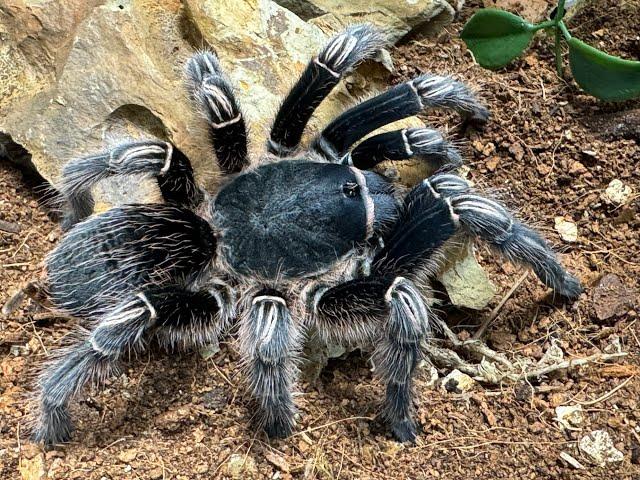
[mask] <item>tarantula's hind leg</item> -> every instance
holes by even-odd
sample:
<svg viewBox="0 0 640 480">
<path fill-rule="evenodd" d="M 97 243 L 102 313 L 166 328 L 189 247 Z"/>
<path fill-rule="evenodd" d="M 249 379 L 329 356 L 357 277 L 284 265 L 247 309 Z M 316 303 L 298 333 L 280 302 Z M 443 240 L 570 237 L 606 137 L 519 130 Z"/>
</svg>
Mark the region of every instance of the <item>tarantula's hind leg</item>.
<svg viewBox="0 0 640 480">
<path fill-rule="evenodd" d="M 74 346 L 62 351 L 60 357 L 42 372 L 39 383 L 40 393 L 38 409 L 32 436 L 34 440 L 50 445 L 66 442 L 70 439 L 73 428 L 67 405 L 70 399 L 79 392 L 87 382 L 104 380 L 114 371 L 115 363 L 123 352 L 141 347 L 144 333 L 156 321 L 156 313 L 146 297 L 141 294 L 124 300 L 111 312 L 101 319 L 96 329 L 83 341 Z"/>
<path fill-rule="evenodd" d="M 386 160 L 401 160 L 413 158 L 421 158 L 430 165 L 433 171 L 437 170 L 446 165 L 457 166 L 462 165 L 462 159 L 456 148 L 450 143 L 445 140 L 439 131 L 427 128 L 410 128 L 383 133 L 371 137 L 362 142 L 342 158 L 342 164 L 352 165 L 360 169 L 369 169 Z"/>
<path fill-rule="evenodd" d="M 378 128 L 419 113 L 426 108 L 439 107 L 448 107 L 460 112 L 466 118 L 482 124 L 488 119 L 488 111 L 476 98 L 468 87 L 450 77 L 425 74 L 414 79 L 395 86 L 383 93 L 359 104 L 343 113 L 330 123 L 315 141 L 314 149 L 327 158 L 336 161 L 344 156 L 352 145 Z"/>
<path fill-rule="evenodd" d="M 234 95 L 232 86 L 222 71 L 218 59 L 214 53 L 209 51 L 201 51 L 191 57 L 185 67 L 190 95 L 201 113 L 208 122 L 210 139 L 213 145 L 220 168 L 226 173 L 235 173 L 240 171 L 248 165 L 247 147 L 247 133 L 244 119 Z"/>
<path fill-rule="evenodd" d="M 268 291 L 255 297 L 247 314 L 241 319 L 240 330 L 240 344 L 243 355 L 247 360 L 246 368 L 251 394 L 258 404 L 258 409 L 255 416 L 256 422 L 272 438 L 285 438 L 293 431 L 295 408 L 292 392 L 297 373 L 295 360 L 300 344 L 300 333 L 287 307 L 285 299 L 277 292 Z"/>
<path fill-rule="evenodd" d="M 361 342 L 367 340 L 364 335 L 372 335 L 376 349 L 373 358 L 376 373 L 382 378 L 386 386 L 386 393 L 380 416 L 398 441 L 414 441 L 416 436 L 416 426 L 413 415 L 412 377 L 421 354 L 420 345 L 428 336 L 431 314 L 413 283 L 403 277 L 381 277 L 373 276 L 355 280 L 324 290 L 319 290 L 313 297 L 313 310 L 319 331 L 328 337 L 341 340 L 348 339 Z"/>
<path fill-rule="evenodd" d="M 94 206 L 90 190 L 99 181 L 113 175 L 142 174 L 150 174 L 156 177 L 163 197 L 166 201 L 189 207 L 197 205 L 202 200 L 202 193 L 196 185 L 192 167 L 189 160 L 179 149 L 167 142 L 148 140 L 120 144 L 108 152 L 71 161 L 64 166 L 62 173 L 61 192 L 67 200 L 70 208 L 62 222 L 63 229 L 67 230 L 91 214 Z"/>
<path fill-rule="evenodd" d="M 288 94 L 277 113 L 268 142 L 268 150 L 272 153 L 279 156 L 288 156 L 295 150 L 299 143 L 308 121 L 315 110 L 323 100 L 338 83 L 343 76 L 362 61 L 373 56 L 384 45 L 384 38 L 372 25 L 352 25 L 344 31 L 332 38 L 320 54 L 309 63 L 295 85 Z"/>
<path fill-rule="evenodd" d="M 152 330 L 164 339 L 171 339 L 210 340 L 221 331 L 232 308 L 220 291 L 187 291 L 176 285 L 169 286 L 149 288 L 142 292 L 124 299 L 106 314 L 97 319 L 95 329 L 82 341 L 69 349 L 63 350 L 59 358 L 43 371 L 39 381 L 40 396 L 33 434 L 34 440 L 50 445 L 68 441 L 72 431 L 72 424 L 67 405 L 71 398 L 77 394 L 88 381 L 101 382 L 113 372 L 120 357 L 125 353 L 142 349 Z"/>
</svg>

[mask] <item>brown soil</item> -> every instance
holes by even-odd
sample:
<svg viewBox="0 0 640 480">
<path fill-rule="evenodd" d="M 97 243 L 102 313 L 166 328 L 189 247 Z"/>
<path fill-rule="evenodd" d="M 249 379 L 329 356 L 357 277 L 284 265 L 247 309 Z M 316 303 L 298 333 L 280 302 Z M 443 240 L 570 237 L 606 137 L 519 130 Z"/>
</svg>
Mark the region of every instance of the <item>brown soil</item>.
<svg viewBox="0 0 640 480">
<path fill-rule="evenodd" d="M 480 87 L 494 117 L 484 130 L 464 133 L 471 180 L 496 192 L 524 218 L 538 226 L 562 251 L 564 261 L 584 282 L 587 291 L 573 307 L 551 302 L 541 284 L 529 276 L 504 306 L 486 335 L 493 348 L 538 358 L 555 338 L 569 357 L 584 356 L 603 350 L 617 334 L 629 356 L 617 364 L 589 366 L 545 379 L 533 392 L 525 385 L 480 389 L 470 394 L 454 394 L 427 388 L 424 371 L 417 380 L 418 416 L 424 430 L 415 446 L 402 446 L 389 439 L 371 422 L 381 390 L 363 357 L 353 355 L 332 365 L 316 383 L 300 385 L 297 401 L 301 412 L 297 433 L 287 440 L 271 442 L 248 427 L 251 414 L 237 373 L 238 355 L 229 344 L 207 362 L 195 353 L 165 355 L 155 351 L 125 365 L 120 376 L 111 379 L 103 390 L 86 389 L 72 408 L 78 425 L 73 444 L 45 453 L 28 442 L 24 427 L 33 371 L 76 325 L 74 320 L 52 317 L 31 303 L 0 323 L 0 478 L 163 479 L 197 479 L 229 477 L 228 461 L 235 453 L 247 462 L 240 478 L 399 478 L 424 479 L 565 478 L 640 479 L 640 339 L 637 298 L 640 274 L 640 239 L 638 209 L 640 147 L 637 127 L 619 130 L 611 123 L 638 117 L 639 102 L 605 106 L 578 91 L 570 79 L 561 82 L 555 75 L 549 40 L 540 35 L 526 56 L 496 74 L 475 66 L 457 34 L 478 3 L 473 1 L 463 9 L 461 18 L 436 39 L 411 42 L 391 52 L 399 68 L 395 82 L 425 71 L 450 72 Z M 0 303 L 19 285 L 38 274 L 38 265 L 57 240 L 59 229 L 45 214 L 32 190 L 13 167 L 0 163 L 0 219 L 20 225 L 19 233 L 0 232 Z M 575 35 L 627 58 L 640 57 L 637 26 L 640 18 L 639 3 L 609 1 L 583 13 L 573 22 Z M 472 334 L 520 276 L 519 270 L 481 252 L 499 291 L 491 306 L 482 312 L 449 312 L 460 335 Z M 575 441 L 595 429 L 605 429 L 625 456 L 623 462 L 595 467 L 578 451 Z M 582 429 L 563 433 L 554 419 L 556 406 L 601 399 L 586 406 Z M 600 195 L 613 178 L 634 188 L 634 199 L 624 207 L 609 206 Z M 557 215 L 578 224 L 579 237 L 576 243 L 564 243 L 553 228 Z M 610 295 L 603 296 L 597 282 L 606 274 L 618 276 L 624 288 L 608 285 Z M 569 453 L 588 468 L 578 471 L 559 458 L 561 452 Z M 437 114 L 426 118 L 432 125 L 455 124 L 455 117 Z M 36 475 L 43 458 L 50 477 Z M 618 294 L 628 301 L 611 301 Z M 454 125 L 451 136 L 460 134 Z"/>
</svg>

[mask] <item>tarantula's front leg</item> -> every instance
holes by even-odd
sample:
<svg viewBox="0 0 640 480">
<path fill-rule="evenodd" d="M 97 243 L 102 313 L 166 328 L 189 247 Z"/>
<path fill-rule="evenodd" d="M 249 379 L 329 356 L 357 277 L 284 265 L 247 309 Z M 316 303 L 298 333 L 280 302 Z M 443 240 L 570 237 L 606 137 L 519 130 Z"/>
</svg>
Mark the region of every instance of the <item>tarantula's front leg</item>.
<svg viewBox="0 0 640 480">
<path fill-rule="evenodd" d="M 179 149 L 167 142 L 151 140 L 124 143 L 105 153 L 73 160 L 65 165 L 62 171 L 61 191 L 69 203 L 70 211 L 65 215 L 62 225 L 65 231 L 92 213 L 94 205 L 90 190 L 99 181 L 113 175 L 148 174 L 156 176 L 163 197 L 166 201 L 193 208 L 202 200 L 203 195 L 195 182 L 193 170 L 189 160 Z"/>
<path fill-rule="evenodd" d="M 369 169 L 386 160 L 402 160 L 412 158 L 420 158 L 429 163 L 434 171 L 446 165 L 458 166 L 462 164 L 461 156 L 453 145 L 445 140 L 439 131 L 427 128 L 410 128 L 383 133 L 371 137 L 365 140 L 342 158 L 342 164 L 352 165 L 360 169 Z"/>
<path fill-rule="evenodd" d="M 312 309 L 319 331 L 329 339 L 340 341 L 347 339 L 358 341 L 374 340 L 375 348 L 373 360 L 376 370 L 386 385 L 386 395 L 382 405 L 381 418 L 399 441 L 415 441 L 416 425 L 413 419 L 412 378 L 421 353 L 420 344 L 428 335 L 431 314 L 413 283 L 401 277 L 380 277 L 372 276 L 351 281 L 332 288 L 317 291 L 314 296 Z"/>
<path fill-rule="evenodd" d="M 425 180 L 411 191 L 404 201 L 404 211 L 397 223 L 385 239 L 385 248 L 375 257 L 373 271 L 379 274 L 399 273 L 408 276 L 416 275 L 425 270 L 433 270 L 434 253 L 450 238 L 458 232 L 483 239 L 509 260 L 530 266 L 542 282 L 564 297 L 574 299 L 580 295 L 582 288 L 579 281 L 565 270 L 552 250 L 537 232 L 520 222 L 500 203 L 475 193 L 467 181 L 453 174 L 437 174 Z"/>
<path fill-rule="evenodd" d="M 190 330 L 207 330 L 210 336 L 220 334 L 229 305 L 217 303 L 220 298 L 217 293 L 208 291 L 192 292 L 181 289 L 177 286 L 151 288 L 125 298 L 106 314 L 97 319 L 96 328 L 81 342 L 63 351 L 41 374 L 39 384 L 40 393 L 33 434 L 34 440 L 50 445 L 69 441 L 73 428 L 67 405 L 71 398 L 78 393 L 88 381 L 102 382 L 114 371 L 120 357 L 125 353 L 142 349 L 150 332 L 155 330 L 162 331 L 167 329 Z"/>
<path fill-rule="evenodd" d="M 384 42 L 382 35 L 369 25 L 352 25 L 343 32 L 332 38 L 319 55 L 310 62 L 295 85 L 288 94 L 277 114 L 273 125 L 268 143 L 268 150 L 275 155 L 284 156 L 290 155 L 298 145 L 308 120 L 322 101 L 337 84 L 344 75 L 363 60 L 372 56 L 380 49 Z"/>
<path fill-rule="evenodd" d="M 187 63 L 186 69 L 189 85 L 189 90 L 193 100 L 209 124 L 209 135 L 215 151 L 219 166 L 226 173 L 235 173 L 240 171 L 248 165 L 247 146 L 247 133 L 244 119 L 234 95 L 232 86 L 222 71 L 218 59 L 214 53 L 209 51 L 203 51 L 195 54 Z"/>
<path fill-rule="evenodd" d="M 290 434 L 294 426 L 295 407 L 292 395 L 292 389 L 297 373 L 295 358 L 300 348 L 300 332 L 289 311 L 282 295 L 274 291 L 265 291 L 254 298 L 250 307 L 241 319 L 240 330 L 240 344 L 243 355 L 247 360 L 246 369 L 250 391 L 258 406 L 255 418 L 259 427 L 263 428 L 270 438 L 284 438 Z"/>
<path fill-rule="evenodd" d="M 450 77 L 425 74 L 414 79 L 395 86 L 383 93 L 359 104 L 340 115 L 328 125 L 314 142 L 314 149 L 331 161 L 339 161 L 356 142 L 380 127 L 417 114 L 427 108 L 436 107 L 448 107 L 458 111 L 467 118 L 479 123 L 485 122 L 489 115 L 487 109 L 482 106 L 468 87 Z"/>
</svg>

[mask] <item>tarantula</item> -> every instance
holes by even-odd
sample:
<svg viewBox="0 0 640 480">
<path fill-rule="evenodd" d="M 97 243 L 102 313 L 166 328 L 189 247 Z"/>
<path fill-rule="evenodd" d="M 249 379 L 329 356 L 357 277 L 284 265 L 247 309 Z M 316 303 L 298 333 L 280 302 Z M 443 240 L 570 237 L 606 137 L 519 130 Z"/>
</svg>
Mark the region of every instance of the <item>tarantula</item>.
<svg viewBox="0 0 640 480">
<path fill-rule="evenodd" d="M 347 72 L 383 47 L 384 37 L 369 25 L 355 25 L 334 37 L 308 65 L 282 104 L 273 124 L 265 155 L 255 160 L 248 157 L 246 125 L 239 105 L 214 53 L 198 52 L 186 64 L 190 94 L 207 121 L 210 138 L 220 169 L 228 176 L 215 194 L 198 187 L 188 158 L 173 144 L 158 140 L 126 143 L 103 154 L 71 161 L 64 167 L 61 189 L 70 207 L 62 227 L 68 230 L 46 261 L 48 295 L 56 308 L 89 323 L 78 343 L 62 351 L 41 375 L 34 438 L 49 445 L 69 440 L 73 428 L 67 404 L 87 381 L 105 379 L 126 351 L 140 351 L 152 337 L 169 347 L 191 347 L 214 341 L 237 318 L 240 350 L 250 392 L 257 405 L 255 419 L 270 437 L 286 437 L 293 431 L 295 407 L 292 395 L 297 360 L 305 334 L 313 326 L 325 340 L 343 343 L 369 341 L 374 347 L 375 370 L 387 387 L 380 417 L 398 441 L 414 441 L 417 427 L 412 417 L 412 378 L 433 318 L 422 286 L 431 279 L 446 243 L 465 234 L 484 239 L 509 260 L 530 265 L 540 279 L 559 294 L 572 300 L 582 291 L 579 281 L 565 271 L 540 235 L 515 219 L 502 205 L 475 192 L 469 183 L 444 167 L 461 163 L 459 154 L 437 131 L 426 128 L 403 129 L 375 135 L 357 143 L 375 129 L 433 107 L 452 107 L 470 121 L 485 122 L 489 114 L 467 87 L 449 77 L 425 74 L 350 108 L 331 122 L 305 151 L 299 146 L 303 131 L 314 110 Z M 155 176 L 166 203 L 123 205 L 94 216 L 91 187 L 108 176 L 138 173 Z M 388 178 L 368 170 L 386 159 L 406 159 L 418 156 L 440 171 L 406 192 Z"/>
</svg>

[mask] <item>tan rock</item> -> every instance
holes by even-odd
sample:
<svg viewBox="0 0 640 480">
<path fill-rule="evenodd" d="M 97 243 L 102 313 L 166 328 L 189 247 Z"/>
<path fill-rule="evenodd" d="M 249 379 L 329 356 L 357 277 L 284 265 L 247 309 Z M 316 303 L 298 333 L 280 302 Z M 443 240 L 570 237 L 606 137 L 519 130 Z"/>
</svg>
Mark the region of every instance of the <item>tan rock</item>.
<svg viewBox="0 0 640 480">
<path fill-rule="evenodd" d="M 331 0 L 277 0 L 278 3 L 314 24 L 337 24 L 343 26 L 353 23 L 369 22 L 385 29 L 394 43 L 408 34 L 428 34 L 434 31 L 438 31 L 442 26 L 451 22 L 455 14 L 453 7 L 447 2 L 443 0 L 422 0 L 402 1 L 376 0 L 353 0 L 349 1 Z"/>
</svg>

